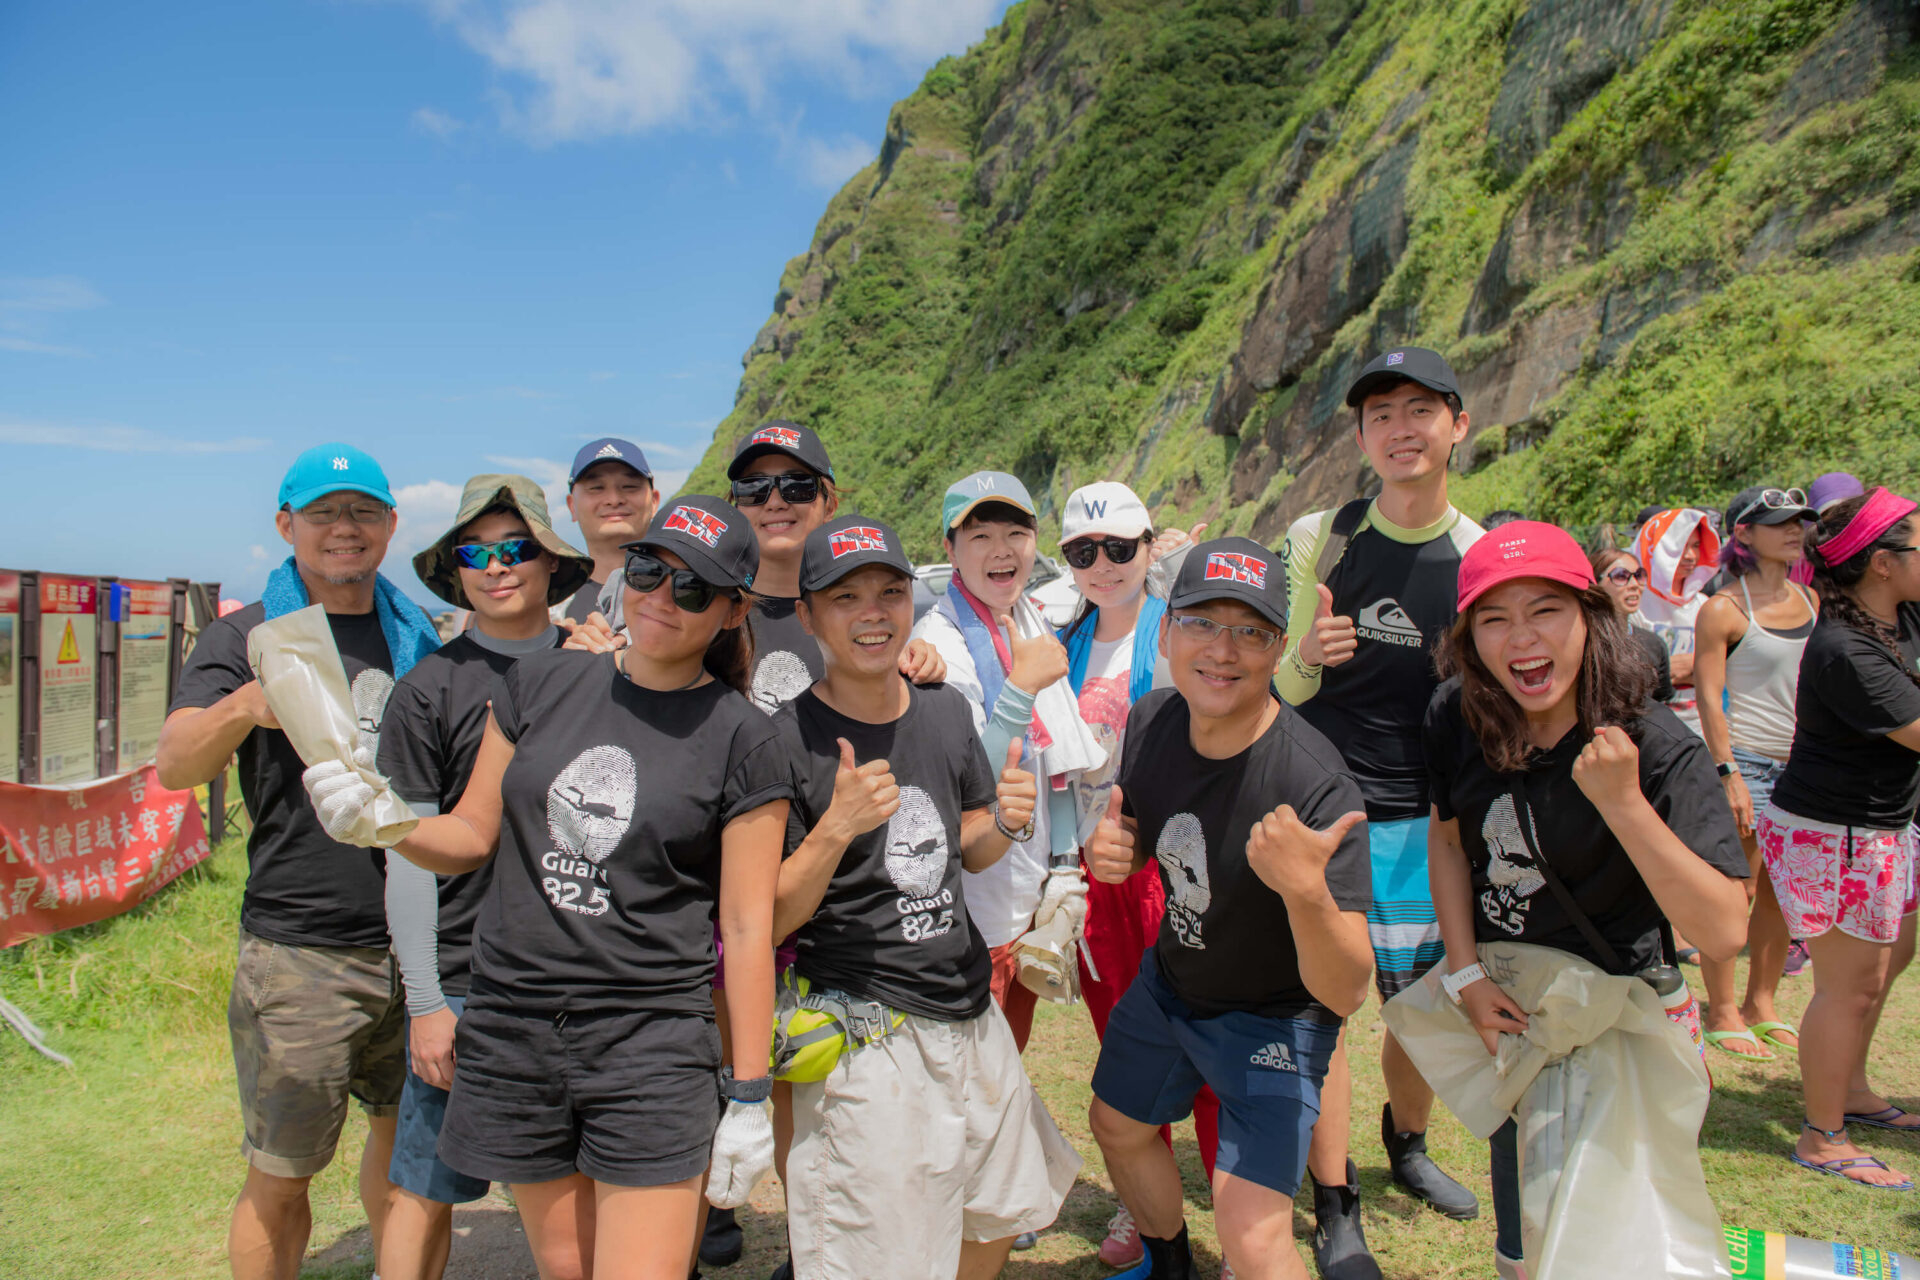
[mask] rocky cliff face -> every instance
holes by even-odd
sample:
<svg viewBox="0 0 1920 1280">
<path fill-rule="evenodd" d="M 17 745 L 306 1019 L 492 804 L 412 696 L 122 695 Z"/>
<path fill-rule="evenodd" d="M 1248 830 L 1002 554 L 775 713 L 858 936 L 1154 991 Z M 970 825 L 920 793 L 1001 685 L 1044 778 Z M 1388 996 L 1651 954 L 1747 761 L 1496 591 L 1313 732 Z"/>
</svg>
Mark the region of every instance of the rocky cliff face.
<svg viewBox="0 0 1920 1280">
<path fill-rule="evenodd" d="M 1126 478 L 1164 515 L 1273 539 L 1295 515 L 1364 492 L 1370 480 L 1341 397 L 1358 366 L 1382 346 L 1416 342 L 1442 349 L 1461 372 L 1473 436 L 1456 457 L 1458 499 L 1470 512 L 1501 505 L 1572 523 L 1624 517 L 1649 500 L 1715 503 L 1755 479 L 1800 483 L 1836 465 L 1911 487 L 1920 477 L 1920 51 L 1920 0 L 1484 0 L 1480 3 L 1029 0 L 964 58 L 945 60 L 891 116 L 881 157 L 830 202 L 809 251 L 787 266 L 770 318 L 747 353 L 737 404 L 693 482 L 713 484 L 734 439 L 769 415 L 807 420 L 825 435 L 860 508 L 896 521 L 931 554 L 938 494 L 953 477 L 983 465 L 1015 470 L 1048 505 L 1091 478 Z"/>
</svg>

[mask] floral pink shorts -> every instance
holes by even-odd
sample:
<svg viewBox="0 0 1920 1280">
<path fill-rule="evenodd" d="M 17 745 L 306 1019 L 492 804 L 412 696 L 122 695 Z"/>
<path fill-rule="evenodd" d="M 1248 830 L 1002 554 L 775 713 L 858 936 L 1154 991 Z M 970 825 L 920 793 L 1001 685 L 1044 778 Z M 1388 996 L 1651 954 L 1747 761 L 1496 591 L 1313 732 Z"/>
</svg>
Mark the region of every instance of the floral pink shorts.
<svg viewBox="0 0 1920 1280">
<path fill-rule="evenodd" d="M 1875 943 L 1891 943 L 1897 939 L 1903 917 L 1916 913 L 1914 840 L 1910 827 L 1893 830 L 1839 826 L 1796 816 L 1769 804 L 1757 824 L 1757 841 L 1792 938 L 1802 940 L 1817 937 L 1835 928 L 1850 936 Z"/>
</svg>

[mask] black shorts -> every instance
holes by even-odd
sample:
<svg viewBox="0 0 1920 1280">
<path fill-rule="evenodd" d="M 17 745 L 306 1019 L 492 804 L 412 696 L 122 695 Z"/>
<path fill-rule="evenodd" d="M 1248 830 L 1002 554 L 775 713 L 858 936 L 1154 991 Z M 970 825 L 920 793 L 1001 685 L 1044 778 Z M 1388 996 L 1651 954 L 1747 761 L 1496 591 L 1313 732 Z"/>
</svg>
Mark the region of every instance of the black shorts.
<svg viewBox="0 0 1920 1280">
<path fill-rule="evenodd" d="M 571 1013 L 519 1012 L 487 1006 L 477 994 L 458 1022 L 455 1041 L 455 1077 L 438 1145 L 439 1156 L 449 1167 L 477 1178 L 510 1184 L 552 1181 L 579 1172 L 606 1184 L 633 1187 L 665 1185 L 696 1176 L 705 1169 L 721 1112 L 719 1036 L 711 1016 L 655 1012 Z"/>
</svg>

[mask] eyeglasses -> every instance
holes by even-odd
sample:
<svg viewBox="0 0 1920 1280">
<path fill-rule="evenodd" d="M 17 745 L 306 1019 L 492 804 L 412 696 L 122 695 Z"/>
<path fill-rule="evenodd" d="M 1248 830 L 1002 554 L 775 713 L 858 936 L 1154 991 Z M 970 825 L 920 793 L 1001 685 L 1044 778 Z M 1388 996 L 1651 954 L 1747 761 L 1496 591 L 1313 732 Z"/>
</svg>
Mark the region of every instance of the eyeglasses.
<svg viewBox="0 0 1920 1280">
<path fill-rule="evenodd" d="M 1760 509 L 1805 508 L 1808 504 L 1804 490 L 1796 488 L 1786 490 L 1771 488 L 1763 491 L 1756 499 L 1741 510 L 1732 523 L 1736 525 L 1744 523 L 1751 514 Z"/>
<path fill-rule="evenodd" d="M 789 505 L 803 505 L 813 503 L 819 496 L 819 476 L 809 472 L 788 472 L 775 475 L 757 475 L 733 481 L 731 491 L 732 502 L 739 507 L 765 505 L 777 485 L 781 499 Z"/>
<path fill-rule="evenodd" d="M 651 594 L 671 578 L 673 603 L 683 611 L 694 613 L 705 612 L 719 595 L 733 600 L 739 598 L 736 591 L 707 582 L 690 569 L 675 569 L 651 555 L 643 553 L 630 553 L 626 562 L 624 576 L 627 585 L 640 594 Z"/>
<path fill-rule="evenodd" d="M 1648 580 L 1648 572 L 1644 567 L 1630 570 L 1621 565 L 1607 571 L 1605 576 L 1608 581 L 1621 586 L 1634 582 L 1644 585 Z"/>
<path fill-rule="evenodd" d="M 391 508 L 385 504 L 372 499 L 348 503 L 330 502 L 316 502 L 300 509 L 299 514 L 304 521 L 317 526 L 328 526 L 338 523 L 344 518 L 350 518 L 355 524 L 374 525 L 385 521 Z"/>
<path fill-rule="evenodd" d="M 503 568 L 510 568 L 533 559 L 544 550 L 535 538 L 528 536 L 507 539 L 490 543 L 461 544 L 453 548 L 456 560 L 461 567 L 474 570 L 485 570 L 491 560 L 497 559 Z"/>
<path fill-rule="evenodd" d="M 1064 544 L 1062 548 L 1063 557 L 1072 568 L 1084 570 L 1092 567 L 1101 549 L 1105 550 L 1108 560 L 1115 565 L 1125 564 L 1134 559 L 1142 544 L 1141 539 L 1128 540 L 1110 536 L 1103 538 L 1083 538 Z"/>
<path fill-rule="evenodd" d="M 1212 643 L 1223 631 L 1231 633 L 1232 644 L 1238 649 L 1250 652 L 1262 652 L 1272 649 L 1281 636 L 1271 629 L 1250 625 L 1227 626 L 1203 615 L 1174 615 L 1171 620 L 1187 637 L 1202 645 Z"/>
</svg>

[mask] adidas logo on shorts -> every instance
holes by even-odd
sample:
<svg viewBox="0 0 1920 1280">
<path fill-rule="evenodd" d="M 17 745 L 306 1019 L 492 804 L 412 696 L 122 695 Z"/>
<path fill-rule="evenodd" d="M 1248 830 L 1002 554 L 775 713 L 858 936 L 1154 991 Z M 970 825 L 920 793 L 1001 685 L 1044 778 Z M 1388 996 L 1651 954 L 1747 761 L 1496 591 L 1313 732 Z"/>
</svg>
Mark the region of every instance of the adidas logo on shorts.
<svg viewBox="0 0 1920 1280">
<path fill-rule="evenodd" d="M 1299 1068 L 1293 1057 L 1290 1046 L 1280 1042 L 1273 1042 L 1253 1054 L 1250 1059 L 1251 1066 L 1265 1067 L 1288 1072 L 1298 1073 Z"/>
</svg>

